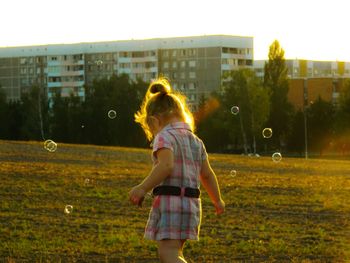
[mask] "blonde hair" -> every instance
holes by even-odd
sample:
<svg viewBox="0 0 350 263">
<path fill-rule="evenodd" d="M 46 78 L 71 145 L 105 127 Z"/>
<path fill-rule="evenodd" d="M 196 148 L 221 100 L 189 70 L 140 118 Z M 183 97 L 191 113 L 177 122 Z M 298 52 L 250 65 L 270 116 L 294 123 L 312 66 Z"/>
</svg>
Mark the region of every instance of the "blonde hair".
<svg viewBox="0 0 350 263">
<path fill-rule="evenodd" d="M 172 91 L 171 85 L 167 79 L 162 76 L 151 83 L 147 91 L 144 99 L 141 105 L 140 109 L 135 115 L 135 122 L 140 123 L 140 124 L 144 131 L 148 140 L 151 141 L 153 137 L 152 133 L 149 126 L 149 116 L 158 116 L 165 119 L 170 118 L 175 116 L 180 118 L 189 125 L 192 131 L 195 129 L 193 116 L 187 106 L 186 101 L 186 97 L 180 93 Z"/>
</svg>

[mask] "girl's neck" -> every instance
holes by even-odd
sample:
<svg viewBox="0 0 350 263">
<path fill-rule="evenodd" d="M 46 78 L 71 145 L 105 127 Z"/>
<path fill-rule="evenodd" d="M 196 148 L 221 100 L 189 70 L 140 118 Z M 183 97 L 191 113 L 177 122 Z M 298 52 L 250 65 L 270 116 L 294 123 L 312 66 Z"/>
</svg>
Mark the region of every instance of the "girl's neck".
<svg viewBox="0 0 350 263">
<path fill-rule="evenodd" d="M 181 118 L 177 117 L 173 117 L 164 122 L 163 126 L 162 124 L 162 128 L 163 128 L 168 125 L 176 122 L 183 122 L 183 120 Z"/>
</svg>

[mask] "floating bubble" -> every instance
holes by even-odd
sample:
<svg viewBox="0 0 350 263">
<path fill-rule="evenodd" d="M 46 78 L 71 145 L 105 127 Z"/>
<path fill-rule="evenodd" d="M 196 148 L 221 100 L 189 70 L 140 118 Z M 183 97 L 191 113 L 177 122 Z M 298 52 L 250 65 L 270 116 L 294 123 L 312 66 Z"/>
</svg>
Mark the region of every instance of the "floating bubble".
<svg viewBox="0 0 350 263">
<path fill-rule="evenodd" d="M 83 125 L 81 125 L 81 128 L 85 128 L 85 126 Z"/>
<path fill-rule="evenodd" d="M 64 211 L 65 214 L 69 214 L 72 213 L 73 209 L 73 206 L 71 205 L 66 205 Z"/>
<path fill-rule="evenodd" d="M 47 151 L 51 152 L 55 152 L 57 149 L 57 144 L 52 140 L 46 140 L 44 143 L 44 147 Z"/>
<path fill-rule="evenodd" d="M 264 128 L 262 132 L 263 137 L 266 138 L 271 138 L 272 136 L 272 129 L 270 128 Z"/>
<path fill-rule="evenodd" d="M 230 175 L 231 177 L 235 177 L 237 173 L 236 170 L 235 171 L 234 169 L 230 171 Z"/>
<path fill-rule="evenodd" d="M 239 112 L 239 107 L 238 106 L 235 106 L 231 107 L 231 112 L 233 115 L 237 115 Z"/>
<path fill-rule="evenodd" d="M 282 160 L 282 156 L 281 153 L 277 152 L 275 152 L 274 154 L 273 152 L 272 158 L 273 162 L 277 162 L 276 163 L 281 161 Z"/>
<path fill-rule="evenodd" d="M 112 110 L 111 109 L 108 113 L 108 117 L 111 119 L 117 118 L 116 117 L 116 111 Z"/>
<path fill-rule="evenodd" d="M 84 180 L 85 185 L 88 185 L 90 182 L 90 178 L 89 180 L 88 178 Z"/>
</svg>

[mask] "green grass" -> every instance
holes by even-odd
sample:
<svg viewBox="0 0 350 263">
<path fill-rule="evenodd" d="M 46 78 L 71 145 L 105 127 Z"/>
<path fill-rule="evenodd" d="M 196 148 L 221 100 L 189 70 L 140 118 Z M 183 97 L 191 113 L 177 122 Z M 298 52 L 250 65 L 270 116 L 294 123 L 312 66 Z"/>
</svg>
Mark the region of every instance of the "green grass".
<svg viewBox="0 0 350 263">
<path fill-rule="evenodd" d="M 143 208 L 131 206 L 128 200 L 128 192 L 132 186 L 138 184 L 151 168 L 150 150 L 110 147 L 59 144 L 56 153 L 45 152 L 42 143 L 0 141 L 0 262 L 158 262 L 156 243 L 142 239 L 152 199 L 146 198 Z M 203 215 L 199 242 L 187 242 L 184 253 L 189 262 L 345 262 L 350 260 L 350 161 L 285 158 L 279 163 L 272 163 L 271 157 L 251 158 L 245 156 L 210 154 L 210 160 L 218 178 L 226 205 L 225 215 L 217 217 L 206 193 L 202 192 Z M 64 209 L 67 204 L 73 205 L 73 213 L 65 214 Z M 238 172 L 234 179 L 229 175 L 232 168 Z"/>
</svg>

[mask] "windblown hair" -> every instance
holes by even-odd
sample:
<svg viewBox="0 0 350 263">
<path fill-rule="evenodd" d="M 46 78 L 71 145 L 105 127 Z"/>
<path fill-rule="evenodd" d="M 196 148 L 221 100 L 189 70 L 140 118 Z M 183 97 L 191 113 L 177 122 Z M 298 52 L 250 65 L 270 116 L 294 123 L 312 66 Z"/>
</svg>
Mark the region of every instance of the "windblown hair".
<svg viewBox="0 0 350 263">
<path fill-rule="evenodd" d="M 187 106 L 186 101 L 186 97 L 178 92 L 173 91 L 169 82 L 166 78 L 161 77 L 152 82 L 149 87 L 144 99 L 141 105 L 140 109 L 135 115 L 135 122 L 140 123 L 140 124 L 144 131 L 148 140 L 151 141 L 153 137 L 149 125 L 149 116 L 157 116 L 163 119 L 168 119 L 174 117 L 178 117 L 184 121 L 184 122 L 188 123 L 192 131 L 194 131 L 194 121 L 193 116 Z"/>
</svg>

